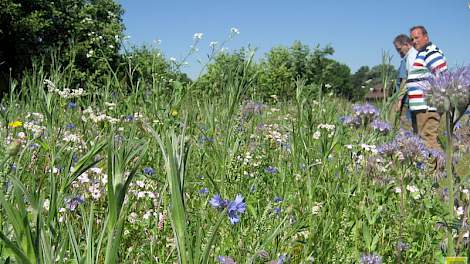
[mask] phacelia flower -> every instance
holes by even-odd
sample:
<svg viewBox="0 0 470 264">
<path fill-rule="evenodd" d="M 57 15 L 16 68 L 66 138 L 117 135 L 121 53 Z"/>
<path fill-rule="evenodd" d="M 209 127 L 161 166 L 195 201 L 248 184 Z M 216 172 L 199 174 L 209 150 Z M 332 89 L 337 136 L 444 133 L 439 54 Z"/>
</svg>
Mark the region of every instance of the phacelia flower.
<svg viewBox="0 0 470 264">
<path fill-rule="evenodd" d="M 236 264 L 236 263 L 233 258 L 232 258 L 228 256 L 218 256 L 217 259 L 220 264 Z"/>
<path fill-rule="evenodd" d="M 386 122 L 379 120 L 375 119 L 377 120 L 372 121 L 371 126 L 374 130 L 378 132 L 383 134 L 387 134 L 391 129 L 391 125 Z"/>
<path fill-rule="evenodd" d="M 374 254 L 363 254 L 361 257 L 360 262 L 361 260 L 361 264 L 381 264 L 382 262 L 382 257 L 378 255 Z"/>
</svg>

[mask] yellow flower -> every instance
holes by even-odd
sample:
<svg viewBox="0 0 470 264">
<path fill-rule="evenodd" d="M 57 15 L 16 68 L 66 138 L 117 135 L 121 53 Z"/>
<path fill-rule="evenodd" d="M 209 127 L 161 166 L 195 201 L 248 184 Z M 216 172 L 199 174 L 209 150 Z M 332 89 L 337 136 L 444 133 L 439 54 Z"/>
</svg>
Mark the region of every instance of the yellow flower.
<svg viewBox="0 0 470 264">
<path fill-rule="evenodd" d="M 11 122 L 7 125 L 13 128 L 21 127 L 23 124 L 24 123 L 18 120 Z"/>
<path fill-rule="evenodd" d="M 171 115 L 174 117 L 176 117 L 178 115 L 178 111 L 174 109 L 171 111 Z"/>
</svg>

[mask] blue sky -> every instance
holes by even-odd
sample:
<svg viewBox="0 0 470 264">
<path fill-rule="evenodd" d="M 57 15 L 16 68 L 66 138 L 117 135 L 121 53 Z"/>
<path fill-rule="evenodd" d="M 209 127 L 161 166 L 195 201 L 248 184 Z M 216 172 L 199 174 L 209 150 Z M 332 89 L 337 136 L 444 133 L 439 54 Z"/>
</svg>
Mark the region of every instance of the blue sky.
<svg viewBox="0 0 470 264">
<path fill-rule="evenodd" d="M 318 44 L 322 47 L 329 44 L 336 50 L 332 58 L 349 66 L 353 72 L 363 65 L 373 66 L 381 63 L 382 51 L 388 51 L 393 57 L 392 64 L 399 64 L 399 57 L 392 44 L 393 38 L 400 33 L 408 34 L 409 28 L 414 25 L 424 25 L 428 30 L 431 41 L 443 50 L 451 66 L 470 64 L 470 0 L 407 0 L 384 1 L 374 0 L 349 1 L 344 0 L 316 1 L 298 0 L 284 1 L 268 0 L 208 1 L 192 1 L 118 0 L 125 11 L 123 18 L 126 28 L 126 34 L 130 36 L 129 43 L 137 45 L 155 45 L 154 40 L 161 39 L 160 49 L 167 58 L 174 57 L 180 61 L 191 47 L 194 33 L 200 32 L 205 35 L 198 45 L 199 51 L 187 60 L 189 64 L 182 69 L 193 78 L 197 76 L 202 66 L 197 60 L 206 62 L 209 51 L 209 42 L 214 41 L 222 42 L 228 37 L 231 26 L 239 29 L 240 34 L 224 46 L 230 51 L 250 45 L 257 48 L 257 58 L 261 57 L 274 46 L 290 46 L 296 39 L 313 48 Z"/>
</svg>

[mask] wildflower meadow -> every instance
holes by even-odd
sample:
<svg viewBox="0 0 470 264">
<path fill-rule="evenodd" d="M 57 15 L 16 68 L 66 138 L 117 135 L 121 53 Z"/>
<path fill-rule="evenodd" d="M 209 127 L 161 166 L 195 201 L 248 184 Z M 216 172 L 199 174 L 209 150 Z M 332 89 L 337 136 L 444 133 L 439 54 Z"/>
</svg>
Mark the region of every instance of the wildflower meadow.
<svg viewBox="0 0 470 264">
<path fill-rule="evenodd" d="M 443 263 L 445 256 L 470 256 L 469 232 L 470 184 L 470 118 L 467 110 L 470 100 L 470 66 L 457 67 L 429 81 L 427 100 L 435 105 L 444 118 L 439 138 L 442 150 L 428 149 L 418 136 L 401 128 L 392 109 L 400 93 L 375 101 L 366 101 L 362 95 L 348 97 L 337 91 L 342 84 L 333 83 L 336 77 L 331 71 L 317 74 L 334 77 L 316 82 L 290 75 L 274 63 L 290 50 L 274 49 L 267 60 L 257 64 L 250 49 L 242 50 L 232 56 L 224 48 L 224 44 L 241 33 L 237 28 L 231 28 L 226 41 L 209 43 L 212 51 L 204 68 L 208 73 L 196 82 L 187 80 L 179 71 L 186 59 L 166 58 L 151 48 L 123 54 L 119 66 L 113 67 L 109 54 L 86 48 L 81 58 L 96 66 L 96 71 L 88 72 L 74 66 L 75 59 L 64 63 L 64 55 L 54 53 L 35 61 L 19 78 L 9 77 L 7 90 L 0 103 L 0 263 L 44 263 L 105 264 L 124 263 L 268 263 L 272 264 L 293 263 Z M 291 50 L 304 50 L 310 60 L 342 68 L 323 56 L 332 52 L 328 47 L 309 50 L 297 42 Z M 204 33 L 195 33 L 188 56 L 194 53 Z M 391 78 L 384 69 L 382 78 L 388 85 Z M 106 50 L 117 49 L 117 43 L 106 45 Z"/>
<path fill-rule="evenodd" d="M 11 89 L 22 88 L 2 101 L 1 135 L 2 139 L 1 245 L 0 254 L 3 262 L 34 263 L 211 263 L 433 263 L 446 255 L 450 239 L 459 255 L 468 255 L 469 155 L 469 121 L 465 116 L 456 123 L 453 133 L 453 187 L 449 187 L 445 169 L 445 153 L 428 150 L 419 138 L 386 122 L 388 113 L 386 105 L 358 104 L 352 105 L 343 99 L 327 94 L 320 97 L 309 92 L 302 82 L 297 82 L 295 99 L 285 102 L 276 101 L 260 102 L 246 96 L 252 88 L 248 82 L 227 83 L 221 97 L 193 96 L 191 88 L 175 90 L 168 96 L 152 86 L 135 88 L 132 92 L 110 76 L 106 87 L 97 91 L 67 88 L 67 73 L 58 71 L 45 72 L 41 68 L 24 76 L 20 84 L 12 82 Z M 455 197 L 449 219 L 448 201 L 450 193 Z M 461 93 L 468 96 L 469 84 L 460 80 L 467 90 Z"/>
</svg>

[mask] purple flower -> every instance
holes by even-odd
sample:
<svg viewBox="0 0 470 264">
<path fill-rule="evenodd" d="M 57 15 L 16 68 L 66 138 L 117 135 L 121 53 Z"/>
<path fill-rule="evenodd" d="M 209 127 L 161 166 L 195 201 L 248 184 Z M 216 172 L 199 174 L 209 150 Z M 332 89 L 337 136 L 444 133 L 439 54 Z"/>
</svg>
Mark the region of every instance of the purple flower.
<svg viewBox="0 0 470 264">
<path fill-rule="evenodd" d="M 465 67 L 460 67 L 453 71 L 448 71 L 437 75 L 430 79 L 423 88 L 427 93 L 427 98 L 430 104 L 437 108 L 440 112 L 448 111 L 453 108 L 466 109 L 470 102 L 470 66 Z"/>
<path fill-rule="evenodd" d="M 228 256 L 218 256 L 217 259 L 220 264 L 236 264 L 236 263 L 233 258 L 232 258 Z"/>
<path fill-rule="evenodd" d="M 276 197 L 272 200 L 276 203 L 279 203 L 283 201 L 283 198 L 281 197 Z"/>
<path fill-rule="evenodd" d="M 238 194 L 235 198 L 235 200 L 229 202 L 227 208 L 227 212 L 229 219 L 232 224 L 234 224 L 240 221 L 240 214 L 244 213 L 246 209 L 246 205 L 244 201 L 244 199 L 242 195 Z"/>
<path fill-rule="evenodd" d="M 268 173 L 273 174 L 277 173 L 277 169 L 276 168 L 272 166 L 269 166 L 265 168 L 265 172 Z"/>
<path fill-rule="evenodd" d="M 284 264 L 287 260 L 287 256 L 288 255 L 284 254 L 280 256 L 279 257 L 277 260 L 273 260 L 268 263 L 269 264 Z"/>
<path fill-rule="evenodd" d="M 408 244 L 401 241 L 397 243 L 396 248 L 398 252 L 403 252 L 407 251 L 410 247 Z"/>
<path fill-rule="evenodd" d="M 381 256 L 374 254 L 363 254 L 361 257 L 361 264 L 380 264 L 382 263 L 382 259 Z"/>
<path fill-rule="evenodd" d="M 145 167 L 143 170 L 144 174 L 151 176 L 155 174 L 153 173 L 155 173 L 153 168 L 149 167 Z"/>
<path fill-rule="evenodd" d="M 391 129 L 391 125 L 386 122 L 379 120 L 375 119 L 371 124 L 371 125 L 374 130 L 380 132 L 378 133 L 387 134 Z"/>
<path fill-rule="evenodd" d="M 66 128 L 71 130 L 76 128 L 76 126 L 72 123 L 68 123 L 70 124 L 67 124 Z"/>
<path fill-rule="evenodd" d="M 77 196 L 65 199 L 66 208 L 70 210 L 71 211 L 75 211 L 75 210 L 77 207 L 79 205 L 83 203 L 84 203 L 84 196 L 82 195 L 78 196 Z"/>
<path fill-rule="evenodd" d="M 280 215 L 281 211 L 282 211 L 280 207 L 274 207 L 273 210 L 276 215 Z"/>
<path fill-rule="evenodd" d="M 345 125 L 347 125 L 355 127 L 359 127 L 361 125 L 362 121 L 358 116 L 344 116 L 340 118 L 340 121 Z"/>
<path fill-rule="evenodd" d="M 212 207 L 216 209 L 222 209 L 226 207 L 227 205 L 227 201 L 221 198 L 220 194 L 217 194 L 213 196 L 213 197 L 209 202 Z"/>
</svg>

